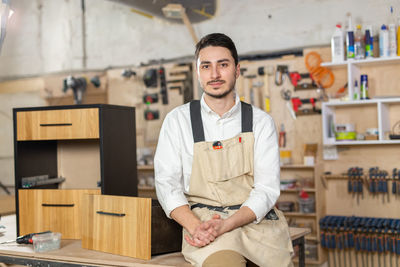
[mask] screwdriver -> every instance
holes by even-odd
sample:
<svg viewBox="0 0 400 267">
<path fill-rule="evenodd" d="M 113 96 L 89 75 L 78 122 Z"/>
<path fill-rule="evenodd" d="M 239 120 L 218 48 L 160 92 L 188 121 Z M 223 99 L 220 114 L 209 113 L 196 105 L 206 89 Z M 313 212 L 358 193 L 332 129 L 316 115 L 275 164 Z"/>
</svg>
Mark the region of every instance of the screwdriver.
<svg viewBox="0 0 400 267">
<path fill-rule="evenodd" d="M 42 234 L 51 233 L 51 231 L 43 231 L 45 232 L 33 233 L 32 233 L 25 235 L 17 237 L 17 239 L 15 240 L 11 240 L 0 243 L 1 244 L 3 244 L 15 242 L 18 244 L 32 244 L 33 242 L 32 238 L 34 235 L 38 235 Z"/>
</svg>

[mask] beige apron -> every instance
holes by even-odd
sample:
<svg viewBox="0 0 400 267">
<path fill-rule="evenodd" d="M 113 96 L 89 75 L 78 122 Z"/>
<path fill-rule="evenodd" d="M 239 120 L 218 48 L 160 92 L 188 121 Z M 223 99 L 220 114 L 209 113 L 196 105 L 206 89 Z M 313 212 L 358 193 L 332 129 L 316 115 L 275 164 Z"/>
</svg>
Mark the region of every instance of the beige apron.
<svg viewBox="0 0 400 267">
<path fill-rule="evenodd" d="M 187 197 L 191 205 L 197 203 L 215 206 L 231 206 L 241 204 L 248 198 L 253 185 L 253 166 L 254 136 L 252 132 L 243 132 L 243 114 L 242 116 L 242 133 L 235 137 L 220 142 L 222 146 L 218 147 L 216 142 L 196 141 L 195 130 L 193 130 L 195 140 L 193 161 L 189 193 Z M 219 236 L 215 241 L 204 247 L 199 248 L 189 245 L 183 237 L 182 246 L 182 252 L 186 260 L 196 266 L 200 266 L 208 256 L 220 250 L 232 250 L 239 253 L 259 266 L 283 267 L 292 266 L 291 257 L 293 250 L 287 223 L 283 215 L 279 210 L 274 209 L 279 218 L 278 220 L 271 220 L 263 219 L 259 224 L 251 223 Z M 191 210 L 203 221 L 209 220 L 214 214 L 218 214 L 223 218 L 227 218 L 237 211 L 225 209 L 223 213 L 205 208 L 195 208 Z M 242 103 L 242 114 L 247 105 L 247 111 L 252 108 L 248 104 Z M 189 235 L 184 229 L 183 236 Z M 200 109 L 199 101 L 196 109 Z M 201 137 L 204 141 L 204 131 Z M 201 113 L 198 111 L 197 116 Z"/>
</svg>

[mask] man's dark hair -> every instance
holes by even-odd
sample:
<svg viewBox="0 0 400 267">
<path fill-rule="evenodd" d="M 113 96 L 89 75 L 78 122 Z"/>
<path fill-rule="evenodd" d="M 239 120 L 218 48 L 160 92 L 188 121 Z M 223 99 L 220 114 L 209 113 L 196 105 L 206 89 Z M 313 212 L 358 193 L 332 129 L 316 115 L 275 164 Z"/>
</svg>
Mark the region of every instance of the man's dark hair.
<svg viewBox="0 0 400 267">
<path fill-rule="evenodd" d="M 224 34 L 220 33 L 214 33 L 204 36 L 196 45 L 195 57 L 196 61 L 197 61 L 199 54 L 200 51 L 204 48 L 211 46 L 215 46 L 224 47 L 230 50 L 231 54 L 234 59 L 236 67 L 238 63 L 238 56 L 236 48 L 234 43 L 231 38 Z"/>
</svg>

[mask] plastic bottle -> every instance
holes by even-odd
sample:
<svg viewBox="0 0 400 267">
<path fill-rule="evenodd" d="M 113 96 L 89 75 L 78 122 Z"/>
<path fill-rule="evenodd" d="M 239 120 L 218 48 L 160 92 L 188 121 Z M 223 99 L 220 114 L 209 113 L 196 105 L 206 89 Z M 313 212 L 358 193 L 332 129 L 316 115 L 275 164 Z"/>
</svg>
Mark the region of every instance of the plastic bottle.
<svg viewBox="0 0 400 267">
<path fill-rule="evenodd" d="M 354 89 L 353 100 L 360 100 L 360 90 L 358 85 L 358 81 L 356 80 L 354 85 Z"/>
<path fill-rule="evenodd" d="M 364 99 L 369 99 L 368 88 L 368 75 L 362 74 L 360 78 L 360 99 L 366 100 Z"/>
<path fill-rule="evenodd" d="M 398 18 L 397 34 L 397 56 L 400 56 L 400 18 Z"/>
<path fill-rule="evenodd" d="M 395 24 L 389 24 L 389 29 L 388 33 L 389 37 L 389 56 L 391 57 L 395 57 L 397 54 L 397 47 L 396 32 L 396 28 Z"/>
<path fill-rule="evenodd" d="M 357 25 L 356 27 L 356 31 L 354 35 L 354 49 L 355 59 L 364 59 L 365 57 L 364 38 L 364 36 L 361 30 L 361 25 Z"/>
<path fill-rule="evenodd" d="M 352 25 L 352 21 L 351 14 L 348 14 L 348 26 L 346 32 L 346 51 L 347 59 L 354 59 L 355 56 L 354 51 L 354 34 Z"/>
<path fill-rule="evenodd" d="M 332 58 L 332 62 L 340 62 L 344 61 L 344 41 L 342 29 L 340 24 L 337 24 L 336 27 L 334 34 L 332 35 L 331 42 L 331 48 Z"/>
<path fill-rule="evenodd" d="M 393 7 L 391 7 L 391 15 L 388 27 L 389 43 L 389 56 L 391 57 L 395 57 L 397 54 L 396 32 L 396 28 L 395 21 L 393 13 Z"/>
<path fill-rule="evenodd" d="M 380 57 L 388 57 L 389 55 L 389 36 L 388 31 L 386 25 L 382 25 L 381 28 L 379 35 L 379 45 Z"/>
<path fill-rule="evenodd" d="M 365 34 L 365 57 L 368 58 L 372 58 L 373 56 L 373 38 L 370 30 L 368 29 L 366 29 Z"/>
</svg>

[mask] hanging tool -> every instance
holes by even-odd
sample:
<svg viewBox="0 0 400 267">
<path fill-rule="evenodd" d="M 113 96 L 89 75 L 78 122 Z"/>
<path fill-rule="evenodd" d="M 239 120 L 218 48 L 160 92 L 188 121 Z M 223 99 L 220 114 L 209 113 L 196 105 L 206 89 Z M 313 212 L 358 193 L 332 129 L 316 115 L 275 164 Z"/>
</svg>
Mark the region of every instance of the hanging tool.
<svg viewBox="0 0 400 267">
<path fill-rule="evenodd" d="M 295 112 L 297 117 L 299 115 L 304 115 L 321 114 L 321 109 L 316 108 L 316 105 L 317 99 L 315 98 L 301 99 L 297 97 L 292 97 L 291 100 L 293 105 L 293 109 Z M 306 108 L 300 109 L 300 106 L 301 108 L 303 104 L 311 104 L 312 106 L 312 108 Z"/>
<path fill-rule="evenodd" d="M 158 94 L 156 93 L 152 93 L 154 94 L 145 94 L 143 97 L 143 103 L 147 104 L 151 104 L 159 102 L 158 101 Z"/>
<path fill-rule="evenodd" d="M 46 231 L 44 232 L 32 233 L 17 237 L 17 239 L 15 240 L 11 240 L 3 242 L 0 243 L 1 244 L 11 243 L 16 242 L 18 244 L 32 244 L 33 242 L 32 237 L 35 235 L 39 235 L 49 233 L 51 233 L 51 231 Z"/>
<path fill-rule="evenodd" d="M 397 168 L 394 168 L 392 172 L 392 194 L 396 195 L 397 193 L 397 184 L 396 180 L 397 172 Z"/>
<path fill-rule="evenodd" d="M 160 80 L 160 91 L 162 98 L 162 103 L 163 105 L 167 105 L 168 103 L 168 95 L 166 82 L 165 73 L 165 69 L 162 67 L 161 66 L 158 70 L 158 72 Z"/>
<path fill-rule="evenodd" d="M 68 76 L 63 82 L 63 92 L 65 93 L 70 89 L 73 91 L 74 101 L 75 104 L 82 104 L 84 92 L 86 91 L 87 85 L 87 79 L 84 77 L 80 77 L 76 78 L 72 76 Z"/>
<path fill-rule="evenodd" d="M 152 68 L 146 70 L 143 76 L 143 81 L 146 87 L 149 88 L 156 88 L 158 84 L 157 77 L 157 69 Z M 127 72 L 126 75 L 129 75 Z"/>
<path fill-rule="evenodd" d="M 286 105 L 288 109 L 290 114 L 295 121 L 296 119 L 296 114 L 290 102 L 291 98 L 291 91 L 282 88 L 280 92 L 282 98 L 286 101 Z"/>
<path fill-rule="evenodd" d="M 275 84 L 278 86 L 282 85 L 284 81 L 286 76 L 288 73 L 288 66 L 286 65 L 278 65 L 275 74 Z"/>
<path fill-rule="evenodd" d="M 305 90 L 316 89 L 318 88 L 311 76 L 310 73 L 309 73 L 289 72 L 290 81 L 294 87 L 294 91 L 301 90 Z M 301 83 L 298 83 L 304 79 L 309 79 L 312 81 L 308 83 L 305 82 Z"/>
<path fill-rule="evenodd" d="M 286 145 L 286 134 L 284 124 L 282 123 L 280 127 L 279 137 L 279 141 L 278 143 L 280 148 L 284 148 Z"/>
<path fill-rule="evenodd" d="M 269 80 L 269 76 L 273 74 L 274 69 L 272 66 L 268 66 L 266 67 L 259 67 L 258 70 L 258 75 L 263 76 L 263 86 L 264 106 L 264 110 L 269 113 L 271 109 L 270 106 L 270 99 Z"/>
</svg>

